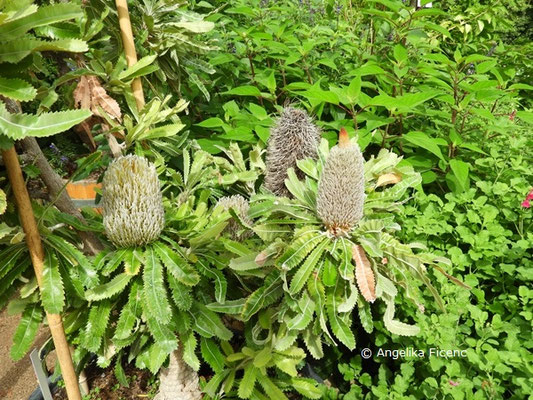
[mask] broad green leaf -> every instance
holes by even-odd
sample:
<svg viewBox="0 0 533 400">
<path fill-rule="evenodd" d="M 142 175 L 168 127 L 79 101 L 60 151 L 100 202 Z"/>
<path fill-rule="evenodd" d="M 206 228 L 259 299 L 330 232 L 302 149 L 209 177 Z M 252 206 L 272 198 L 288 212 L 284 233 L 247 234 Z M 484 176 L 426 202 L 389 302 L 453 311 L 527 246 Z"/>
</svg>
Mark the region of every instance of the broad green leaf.
<svg viewBox="0 0 533 400">
<path fill-rule="evenodd" d="M 145 252 L 145 265 L 143 273 L 143 277 L 145 302 L 148 311 L 152 317 L 164 324 L 170 323 L 171 313 L 170 304 L 169 304 L 163 278 L 163 269 L 152 247 L 148 247 Z"/>
<path fill-rule="evenodd" d="M 67 130 L 91 116 L 91 112 L 87 110 L 71 110 L 58 112 L 44 113 L 39 115 L 21 114 L 12 114 L 7 111 L 4 104 L 0 102 L 0 132 L 10 138 L 15 140 L 19 140 L 29 136 L 37 137 L 50 136 Z"/>
<path fill-rule="evenodd" d="M 261 93 L 257 87 L 255 86 L 245 85 L 247 86 L 242 86 L 234 88 L 228 91 L 221 93 L 227 95 L 249 96 L 255 96 L 260 97 Z"/>
<path fill-rule="evenodd" d="M 444 157 L 439 146 L 438 142 L 434 138 L 430 138 L 427 134 L 417 131 L 411 131 L 402 137 L 409 142 L 430 152 L 435 155 L 440 159 L 444 161 Z"/>
<path fill-rule="evenodd" d="M 183 359 L 194 371 L 198 371 L 200 367 L 200 361 L 196 355 L 195 351 L 197 344 L 197 340 L 193 332 L 189 331 L 180 337 L 182 342 L 183 348 Z"/>
<path fill-rule="evenodd" d="M 214 118 L 210 118 L 206 119 L 199 123 L 195 124 L 197 126 L 205 128 L 212 128 L 221 127 L 225 125 L 226 125 L 223 120 L 217 117 L 212 117 Z"/>
<path fill-rule="evenodd" d="M 201 352 L 202 356 L 212 369 L 216 373 L 217 373 L 223 370 L 225 366 L 224 357 L 218 346 L 214 340 L 202 337 L 201 340 Z"/>
<path fill-rule="evenodd" d="M 29 101 L 34 99 L 37 94 L 37 90 L 29 83 L 21 79 L 11 79 L 0 77 L 0 95 L 19 101 Z"/>
<path fill-rule="evenodd" d="M 130 80 L 142 75 L 140 73 L 142 69 L 152 64 L 156 60 L 157 56 L 155 55 L 149 55 L 151 56 L 146 56 L 137 61 L 135 64 L 129 67 L 124 71 L 119 74 L 118 79 L 125 81 Z M 150 71 L 149 73 L 154 71 Z"/>
<path fill-rule="evenodd" d="M 38 331 L 42 318 L 42 312 L 38 303 L 35 303 L 27 306 L 23 313 L 20 321 L 13 337 L 13 344 L 10 351 L 11 358 L 16 361 L 21 359 L 24 356 L 31 346 Z"/>
<path fill-rule="evenodd" d="M 56 255 L 51 251 L 46 251 L 43 268 L 41 295 L 43 306 L 48 313 L 54 314 L 58 314 L 62 312 L 64 306 L 65 300 L 64 290 L 62 278 L 59 269 L 58 261 Z"/>
<path fill-rule="evenodd" d="M 251 395 L 255 386 L 258 370 L 254 365 L 248 364 L 244 369 L 244 374 L 239 385 L 238 392 L 238 396 L 241 398 L 248 399 Z"/>
<path fill-rule="evenodd" d="M 193 286 L 199 282 L 200 278 L 198 274 L 185 259 L 160 242 L 156 242 L 153 246 L 159 258 L 168 271 L 170 273 L 181 283 L 189 286 Z"/>
<path fill-rule="evenodd" d="M 110 298 L 118 293 L 122 292 L 128 284 L 132 277 L 132 276 L 125 273 L 120 273 L 108 282 L 104 284 L 95 287 L 86 291 L 86 299 L 89 301 L 97 301 Z"/>
<path fill-rule="evenodd" d="M 23 38 L 21 39 L 0 43 L 0 62 L 17 63 L 34 52 L 41 51 L 73 52 L 82 53 L 88 51 L 88 46 L 86 42 L 76 39 L 65 39 L 50 41 L 28 38 Z"/>
<path fill-rule="evenodd" d="M 460 185 L 463 190 L 468 189 L 469 164 L 463 161 L 455 159 L 451 159 L 450 162 L 450 166 L 453 173 Z"/>
</svg>

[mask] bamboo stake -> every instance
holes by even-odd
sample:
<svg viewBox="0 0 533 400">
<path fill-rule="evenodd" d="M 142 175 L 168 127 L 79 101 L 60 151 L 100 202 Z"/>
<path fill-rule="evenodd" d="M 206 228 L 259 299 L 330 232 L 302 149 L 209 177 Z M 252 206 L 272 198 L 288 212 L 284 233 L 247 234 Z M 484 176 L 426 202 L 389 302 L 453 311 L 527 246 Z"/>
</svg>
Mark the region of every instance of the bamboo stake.
<svg viewBox="0 0 533 400">
<path fill-rule="evenodd" d="M 127 4 L 127 0 L 115 0 L 117 9 L 122 40 L 128 66 L 134 65 L 137 61 L 137 57 L 134 42 L 130 18 Z M 131 85 L 134 97 L 139 111 L 144 107 L 144 96 L 140 76 L 132 81 Z"/>
<path fill-rule="evenodd" d="M 10 150 L 2 151 L 2 155 L 18 208 L 18 212 L 25 235 L 27 245 L 39 287 L 42 288 L 42 281 L 44 258 L 44 251 L 29 196 L 22 173 L 15 148 L 11 146 Z M 61 315 L 46 313 L 48 322 L 65 385 L 67 394 L 69 400 L 81 400 L 81 395 L 69 348 L 63 327 Z"/>
</svg>

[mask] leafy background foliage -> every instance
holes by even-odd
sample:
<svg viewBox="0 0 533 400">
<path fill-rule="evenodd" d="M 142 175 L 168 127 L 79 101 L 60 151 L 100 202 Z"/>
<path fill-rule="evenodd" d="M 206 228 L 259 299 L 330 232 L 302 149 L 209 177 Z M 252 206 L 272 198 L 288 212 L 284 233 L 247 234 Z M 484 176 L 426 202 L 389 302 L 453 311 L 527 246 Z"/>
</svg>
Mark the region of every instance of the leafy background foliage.
<svg viewBox="0 0 533 400">
<path fill-rule="evenodd" d="M 77 346 L 75 357 L 81 365 L 96 353 L 99 366 L 113 365 L 119 378 L 127 361 L 156 373 L 177 344 L 184 346 L 184 360 L 203 376 L 203 388 L 209 398 L 282 398 L 293 396 L 330 399 L 390 398 L 397 399 L 523 399 L 532 395 L 531 349 L 533 240 L 531 210 L 520 205 L 533 186 L 531 87 L 531 6 L 518 1 L 433 1 L 433 8 L 415 8 L 394 0 L 324 1 L 195 1 L 184 4 L 150 0 L 129 3 L 140 62 L 128 69 L 123 55 L 113 2 L 94 0 L 81 4 L 32 5 L 28 2 L 5 2 L 2 11 L 0 54 L 0 95 L 20 103 L 25 114 L 12 114 L 0 103 L 0 142 L 5 146 L 28 135 L 47 136 L 66 130 L 91 114 L 77 108 L 74 91 L 81 76 L 93 76 L 119 109 L 94 102 L 91 109 L 100 118 L 89 126 L 99 150 L 89 156 L 89 148 L 72 155 L 67 134 L 39 141 L 48 147 L 51 140 L 79 166 L 72 180 L 99 174 L 110 160 L 107 132 L 123 138 L 123 150 L 143 155 L 156 164 L 164 192 L 167 223 L 162 238 L 145 248 L 114 249 L 102 234 L 101 215 L 85 209 L 86 226 L 39 199 L 34 205 L 47 252 L 43 292 L 39 297 L 3 170 L 0 179 L 0 259 L 7 260 L 0 269 L 0 306 L 22 315 L 11 355 L 20 359 L 30 347 L 45 310 L 64 312 L 67 334 Z M 289 182 L 294 199 L 275 199 L 261 191 L 265 145 L 282 105 L 306 108 L 332 147 L 342 126 L 363 150 L 367 163 L 386 154 L 403 156 L 386 172 L 403 173 L 393 200 L 368 211 L 403 243 L 416 243 L 452 263 L 441 268 L 473 289 L 459 287 L 430 266 L 427 273 L 446 312 L 439 312 L 431 292 L 409 279 L 421 302 L 414 303 L 400 286 L 395 297 L 395 322 L 415 322 L 420 331 L 416 336 L 399 336 L 391 324 L 383 319 L 392 310 L 379 300 L 371 305 L 347 285 L 340 295 L 343 312 L 332 310 L 338 293 L 330 285 L 323 318 L 339 347 L 332 346 L 321 323 L 320 295 L 313 297 L 312 279 L 302 285 L 291 284 L 297 274 L 306 276 L 327 246 L 306 249 L 283 288 L 278 261 L 294 247 L 306 225 L 319 226 L 311 201 L 321 166 L 308 160 L 297 165 L 307 176 L 305 183 L 292 176 Z M 362 359 L 358 353 L 363 349 L 467 349 L 467 358 Z M 250 198 L 252 226 L 233 209 L 223 211 L 214 207 L 221 196 L 237 194 Z M 82 254 L 77 234 L 70 227 L 97 232 L 107 249 L 94 258 Z M 134 77 L 142 77 L 148 106 L 137 113 L 130 86 Z M 243 242 L 232 240 L 226 229 L 230 221 L 255 235 Z M 342 272 L 330 267 L 321 282 L 336 284 Z M 374 263 L 376 243 L 363 246 Z M 39 174 L 30 163 L 23 168 L 30 178 Z M 49 128 L 49 121 L 62 121 L 62 130 Z M 17 43 L 16 57 L 9 51 Z M 328 145 L 320 146 L 325 158 Z"/>
</svg>

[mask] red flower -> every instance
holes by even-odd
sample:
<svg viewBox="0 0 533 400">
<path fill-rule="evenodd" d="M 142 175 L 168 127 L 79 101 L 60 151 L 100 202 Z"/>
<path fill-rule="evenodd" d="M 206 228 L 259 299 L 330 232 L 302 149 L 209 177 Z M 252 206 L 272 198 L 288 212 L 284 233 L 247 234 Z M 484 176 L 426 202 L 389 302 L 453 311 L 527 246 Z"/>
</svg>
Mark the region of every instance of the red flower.
<svg viewBox="0 0 533 400">
<path fill-rule="evenodd" d="M 459 382 L 453 381 L 454 380 L 449 380 L 449 384 L 452 386 L 454 386 L 454 387 L 459 385 Z"/>
<path fill-rule="evenodd" d="M 533 200 L 533 190 L 532 188 L 526 197 L 526 200 Z"/>
<path fill-rule="evenodd" d="M 524 208 L 530 208 L 531 205 L 529 200 L 527 199 L 525 200 L 521 203 L 521 206 Z"/>
</svg>

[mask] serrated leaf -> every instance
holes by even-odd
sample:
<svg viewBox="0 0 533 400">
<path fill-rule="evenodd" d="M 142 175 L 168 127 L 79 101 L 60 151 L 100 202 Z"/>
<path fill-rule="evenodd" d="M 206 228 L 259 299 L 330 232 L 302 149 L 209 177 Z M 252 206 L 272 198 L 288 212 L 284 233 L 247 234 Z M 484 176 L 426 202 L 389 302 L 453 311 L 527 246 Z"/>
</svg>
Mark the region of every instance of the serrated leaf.
<svg viewBox="0 0 533 400">
<path fill-rule="evenodd" d="M 291 319 L 287 322 L 287 328 L 290 330 L 301 330 L 305 329 L 312 319 L 315 309 L 315 304 L 306 291 L 304 292 L 301 298 L 298 302 L 299 311 L 296 316 Z"/>
<path fill-rule="evenodd" d="M 350 312 L 355 306 L 357 302 L 359 292 L 358 292 L 357 288 L 354 284 L 350 282 L 350 283 L 345 285 L 345 288 L 349 288 L 350 292 L 349 296 L 344 296 L 345 300 L 340 304 L 339 303 L 338 310 L 340 312 Z"/>
<path fill-rule="evenodd" d="M 59 264 L 56 255 L 51 251 L 47 251 L 45 255 L 43 270 L 41 295 L 43 306 L 48 313 L 55 314 L 61 313 L 64 307 L 65 299 L 63 283 L 61 275 L 59 271 Z"/>
<path fill-rule="evenodd" d="M 352 258 L 350 242 L 343 238 L 337 239 L 340 243 L 339 247 L 341 250 L 341 256 L 340 254 L 341 262 L 339 269 L 340 275 L 343 279 L 348 280 L 353 280 L 354 276 L 354 267 L 352 262 Z"/>
<path fill-rule="evenodd" d="M 83 16 L 83 11 L 79 5 L 70 3 L 60 3 L 46 6 L 42 6 L 35 12 L 25 16 L 0 25 L 0 35 L 3 41 L 14 39 L 35 28 Z"/>
<path fill-rule="evenodd" d="M 136 281 L 132 285 L 128 301 L 121 311 L 120 316 L 117 322 L 115 330 L 114 337 L 120 340 L 126 339 L 130 336 L 138 317 L 141 313 L 141 305 L 142 295 L 140 285 L 140 283 Z"/>
<path fill-rule="evenodd" d="M 147 310 L 145 310 L 145 314 L 147 324 L 150 332 L 162 350 L 166 351 L 168 356 L 169 354 L 178 347 L 178 342 L 176 337 L 168 325 L 162 323 L 154 317 L 146 313 Z"/>
<path fill-rule="evenodd" d="M 156 55 L 149 55 L 151 56 L 146 56 L 137 61 L 136 63 L 129 67 L 124 71 L 119 74 L 118 79 L 125 81 L 133 79 L 139 76 L 139 71 L 153 63 L 157 57 Z"/>
<path fill-rule="evenodd" d="M 371 312 L 370 304 L 364 300 L 362 296 L 358 296 L 358 303 L 357 301 L 358 308 L 358 312 L 360 321 L 363 328 L 369 334 L 373 332 L 373 320 Z"/>
<path fill-rule="evenodd" d="M 322 343 L 321 339 L 321 335 L 318 335 L 313 332 L 313 328 L 312 325 L 306 328 L 303 334 L 303 341 L 309 352 L 314 359 L 321 359 L 324 355 Z"/>
<path fill-rule="evenodd" d="M 200 303 L 195 303 L 191 314 L 194 320 L 194 325 L 195 331 L 199 333 L 202 337 L 210 338 L 214 336 L 222 340 L 230 340 L 233 335 L 231 331 L 227 329 L 218 316 L 218 315 Z"/>
<path fill-rule="evenodd" d="M 226 297 L 227 287 L 227 282 L 223 274 L 218 270 L 213 268 L 209 268 L 205 260 L 199 259 L 197 264 L 199 269 L 200 273 L 214 280 L 215 288 L 215 297 L 216 301 L 220 303 L 224 303 Z"/>
<path fill-rule="evenodd" d="M 190 309 L 192 302 L 191 288 L 182 284 L 172 275 L 168 272 L 167 278 L 172 297 L 177 307 L 181 310 L 186 311 Z"/>
<path fill-rule="evenodd" d="M 145 302 L 147 309 L 151 316 L 159 321 L 163 324 L 169 324 L 171 317 L 171 311 L 169 302 L 168 302 L 166 290 L 164 284 L 162 267 L 152 247 L 148 247 L 145 252 L 145 264 L 143 273 L 143 277 Z"/>
<path fill-rule="evenodd" d="M 183 347 L 183 359 L 194 371 L 198 371 L 200 367 L 200 361 L 196 355 L 195 351 L 197 344 L 197 340 L 193 332 L 188 331 L 188 332 L 181 336 L 182 343 Z"/>
<path fill-rule="evenodd" d="M 88 290 L 86 292 L 85 296 L 88 301 L 97 301 L 110 298 L 118 293 L 122 292 L 126 287 L 132 278 L 132 276 L 125 273 L 120 273 L 108 282 Z"/>
<path fill-rule="evenodd" d="M 217 373 L 223 370 L 225 366 L 224 357 L 218 346 L 214 340 L 201 337 L 201 353 L 203 358 L 209 365 L 215 373 Z"/>
<path fill-rule="evenodd" d="M 292 378 L 291 383 L 292 387 L 298 392 L 305 397 L 311 399 L 318 399 L 322 398 L 322 391 L 316 386 L 317 382 L 311 379 L 297 378 Z"/>
<path fill-rule="evenodd" d="M 50 41 L 28 38 L 23 38 L 21 39 L 0 43 L 0 62 L 17 63 L 32 53 L 38 51 L 51 51 L 74 52 L 82 53 L 88 51 L 88 46 L 86 42 L 78 39 L 63 39 Z"/>
<path fill-rule="evenodd" d="M 283 400 L 289 400 L 286 396 L 273 381 L 264 374 L 259 371 L 259 377 L 258 381 L 263 388 L 265 392 L 270 399 Z"/>
<path fill-rule="evenodd" d="M 0 102 L 0 129 L 1 133 L 12 139 L 19 140 L 28 137 L 37 137 L 50 136 L 67 130 L 91 116 L 91 112 L 87 110 L 71 110 L 58 112 L 44 113 L 39 115 L 21 114 L 12 114 L 8 112 L 4 104 Z"/>
<path fill-rule="evenodd" d="M 29 101 L 35 98 L 37 94 L 37 90 L 29 83 L 21 79 L 11 79 L 0 77 L 0 95 L 19 101 Z"/>
<path fill-rule="evenodd" d="M 189 286 L 193 286 L 199 282 L 200 278 L 198 274 L 190 265 L 186 260 L 179 255 L 175 253 L 168 247 L 156 241 L 153 246 L 165 268 L 181 283 Z"/>
<path fill-rule="evenodd" d="M 142 262 L 140 254 L 138 253 L 138 249 L 134 248 L 132 251 L 125 254 L 124 263 L 124 269 L 126 274 L 134 276 L 138 274 L 140 270 Z"/>
<path fill-rule="evenodd" d="M 107 299 L 91 307 L 89 312 L 88 321 L 82 336 L 82 345 L 88 350 L 94 353 L 97 353 L 101 345 L 103 336 L 107 327 L 111 309 L 111 304 Z"/>
<path fill-rule="evenodd" d="M 257 378 L 258 367 L 257 368 L 250 364 L 248 364 L 244 369 L 244 374 L 239 385 L 239 389 L 237 393 L 240 398 L 247 399 L 251 396 L 255 386 L 255 382 Z"/>
<path fill-rule="evenodd" d="M 412 325 L 407 324 L 393 319 L 395 311 L 395 307 L 393 299 L 386 300 L 387 306 L 383 319 L 385 327 L 392 333 L 402 336 L 415 336 L 420 333 L 420 329 L 418 326 Z"/>
<path fill-rule="evenodd" d="M 376 298 L 375 289 L 375 278 L 369 261 L 363 248 L 359 245 L 354 245 L 352 248 L 352 252 L 353 258 L 356 264 L 356 278 L 357 284 L 363 297 L 369 302 L 374 302 Z"/>
<path fill-rule="evenodd" d="M 293 296 L 300 292 L 303 287 L 319 261 L 325 249 L 330 243 L 324 235 L 318 245 L 309 255 L 305 260 L 293 277 L 291 281 L 289 289 L 289 293 Z"/>
<path fill-rule="evenodd" d="M 241 299 L 233 300 L 227 300 L 223 303 L 211 303 L 206 305 L 207 308 L 213 311 L 226 314 L 240 314 L 243 312 L 245 304 L 247 300 L 245 297 Z"/>
<path fill-rule="evenodd" d="M 327 296 L 328 301 L 327 304 L 328 318 L 334 335 L 347 347 L 352 351 L 355 347 L 355 338 L 350 326 L 346 324 L 339 314 L 338 309 L 339 302 L 336 294 L 337 290 L 337 286 L 334 288 L 327 288 L 328 295 Z M 337 284 L 339 284 L 339 279 Z"/>
<path fill-rule="evenodd" d="M 38 303 L 34 303 L 26 307 L 13 337 L 13 344 L 10 351 L 11 358 L 16 361 L 21 359 L 24 356 L 31 346 L 38 331 L 42 318 L 42 312 Z"/>
<path fill-rule="evenodd" d="M 299 264 L 321 241 L 326 237 L 318 232 L 315 227 L 306 227 L 296 233 L 298 236 L 296 240 L 291 243 L 291 244 L 281 257 L 277 260 L 277 264 L 286 270 L 290 270 Z"/>
<path fill-rule="evenodd" d="M 107 276 L 114 272 L 123 261 L 126 257 L 131 257 L 129 254 L 133 253 L 132 249 L 124 248 L 126 249 L 119 249 L 112 253 L 110 257 L 109 257 L 101 271 L 102 275 Z"/>
</svg>

